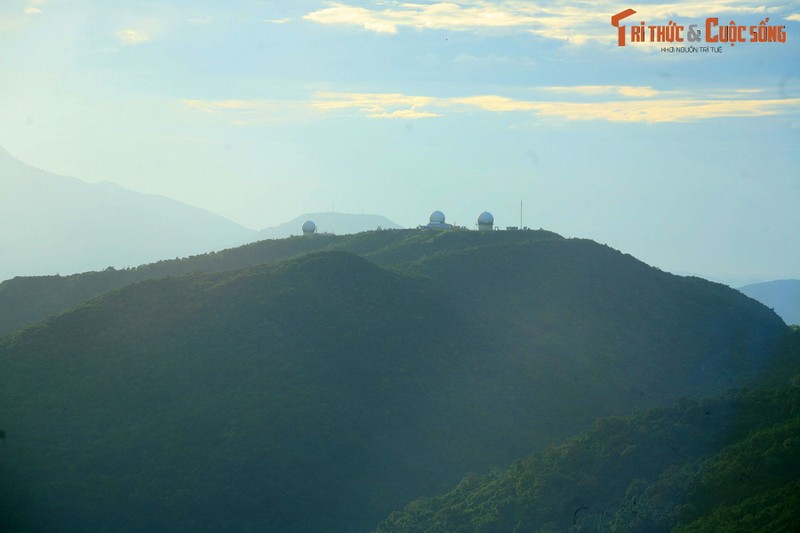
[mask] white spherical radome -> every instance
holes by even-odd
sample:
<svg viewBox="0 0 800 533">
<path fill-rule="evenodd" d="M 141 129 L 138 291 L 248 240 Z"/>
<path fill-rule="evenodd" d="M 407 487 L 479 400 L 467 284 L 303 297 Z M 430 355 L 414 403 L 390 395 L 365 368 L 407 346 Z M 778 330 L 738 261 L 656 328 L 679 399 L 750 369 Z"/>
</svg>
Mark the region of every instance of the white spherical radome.
<svg viewBox="0 0 800 533">
<path fill-rule="evenodd" d="M 484 211 L 479 215 L 477 220 L 478 224 L 485 225 L 489 225 L 494 223 L 494 218 L 492 214 L 488 211 Z"/>
<path fill-rule="evenodd" d="M 441 224 L 445 223 L 445 216 L 443 212 L 437 210 L 437 211 L 432 212 L 428 220 L 432 223 L 436 223 Z"/>
</svg>

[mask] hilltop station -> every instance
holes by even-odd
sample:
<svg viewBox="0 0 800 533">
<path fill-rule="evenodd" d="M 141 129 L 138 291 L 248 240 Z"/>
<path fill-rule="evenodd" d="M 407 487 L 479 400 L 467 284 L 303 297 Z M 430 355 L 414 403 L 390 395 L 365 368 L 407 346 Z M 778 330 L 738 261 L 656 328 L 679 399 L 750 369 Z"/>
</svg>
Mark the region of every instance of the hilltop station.
<svg viewBox="0 0 800 533">
<path fill-rule="evenodd" d="M 429 230 L 433 231 L 440 230 L 468 230 L 468 228 L 463 226 L 457 226 L 446 222 L 446 216 L 441 210 L 436 210 L 431 213 L 427 224 L 417 226 L 417 230 Z M 500 230 L 501 228 L 495 227 L 493 214 L 487 211 L 483 211 L 477 216 L 476 225 L 478 231 L 487 231 Z M 313 220 L 306 220 L 302 226 L 302 232 L 304 236 L 314 236 L 317 232 L 317 226 Z M 516 231 L 521 228 L 517 226 L 506 226 L 505 231 Z M 522 227 L 523 230 L 528 230 L 528 227 Z"/>
</svg>

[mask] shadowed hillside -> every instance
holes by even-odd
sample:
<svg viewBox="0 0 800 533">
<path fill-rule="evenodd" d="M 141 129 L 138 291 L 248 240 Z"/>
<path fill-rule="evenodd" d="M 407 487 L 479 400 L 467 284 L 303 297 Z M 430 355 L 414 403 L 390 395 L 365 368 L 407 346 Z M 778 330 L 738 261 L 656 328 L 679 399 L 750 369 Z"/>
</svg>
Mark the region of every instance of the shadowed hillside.
<svg viewBox="0 0 800 533">
<path fill-rule="evenodd" d="M 222 530 L 236 523 L 236 529 L 314 531 L 350 524 L 366 526 L 392 508 L 386 504 L 412 498 L 422 485 L 451 478 L 463 469 L 463 459 L 447 460 L 445 451 L 452 439 L 469 441 L 469 433 L 480 427 L 480 415 L 454 433 L 440 430 L 449 417 L 466 418 L 468 407 L 448 405 L 455 390 L 465 387 L 464 367 L 485 368 L 470 343 L 469 322 L 447 314 L 441 299 L 424 290 L 424 284 L 392 274 L 349 254 L 328 254 L 224 276 L 190 277 L 147 282 L 117 291 L 8 339 L 2 347 L 2 414 L 9 440 L 3 458 L 3 500 L 19 511 L 19 520 L 38 531 L 68 529 L 111 530 L 120 519 L 129 530 Z M 28 486 L 38 497 L 25 499 Z"/>
<path fill-rule="evenodd" d="M 680 385 L 708 392 L 708 386 L 723 391 L 741 375 L 763 370 L 776 340 L 786 330 L 781 320 L 770 310 L 743 297 L 734 289 L 698 278 L 679 277 L 653 268 L 628 255 L 589 240 L 563 239 L 538 241 L 524 246 L 501 244 L 443 252 L 423 258 L 409 266 L 410 270 L 431 277 L 462 297 L 466 308 L 485 315 L 498 329 L 508 330 L 498 338 L 510 340 L 509 350 L 522 347 L 527 354 L 551 357 L 550 363 L 573 369 L 581 391 L 595 387 L 602 376 L 602 388 L 617 382 L 616 393 L 628 403 L 640 398 L 647 402 L 647 394 L 664 395 L 679 384 L 673 378 L 681 377 Z M 636 389 L 625 389 L 621 383 L 636 382 Z M 663 368 L 670 368 L 671 376 L 664 375 Z"/>
<path fill-rule="evenodd" d="M 0 421 L 8 437 L 1 458 L 3 521 L 20 530 L 221 531 L 365 531 L 416 497 L 443 492 L 466 473 L 506 464 L 588 427 L 599 416 L 627 413 L 637 407 L 666 404 L 682 396 L 715 394 L 729 387 L 760 383 L 789 356 L 776 351 L 791 334 L 780 319 L 765 307 L 724 286 L 663 273 L 621 253 L 589 241 L 561 239 L 546 232 L 387 232 L 325 240 L 297 239 L 264 243 L 168 264 L 180 268 L 202 260 L 221 267 L 272 250 L 275 263 L 236 270 L 146 280 L 112 291 L 0 341 Z M 278 262 L 280 254 L 300 253 L 302 246 L 347 249 L 359 252 L 325 251 Z"/>
</svg>

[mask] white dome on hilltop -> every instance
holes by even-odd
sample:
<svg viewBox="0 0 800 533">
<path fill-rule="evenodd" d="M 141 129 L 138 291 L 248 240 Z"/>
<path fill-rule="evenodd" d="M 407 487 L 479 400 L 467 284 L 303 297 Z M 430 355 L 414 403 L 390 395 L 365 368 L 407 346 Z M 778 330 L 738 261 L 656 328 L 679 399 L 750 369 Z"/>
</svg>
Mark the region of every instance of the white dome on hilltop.
<svg viewBox="0 0 800 533">
<path fill-rule="evenodd" d="M 314 233 L 316 230 L 316 225 L 313 221 L 309 220 L 308 220 L 303 223 L 302 228 L 303 233 L 306 234 Z"/>
<path fill-rule="evenodd" d="M 428 220 L 432 223 L 441 224 L 445 223 L 445 216 L 443 212 L 437 210 L 437 211 L 432 212 Z"/>
<path fill-rule="evenodd" d="M 485 225 L 490 225 L 494 223 L 494 218 L 492 214 L 488 211 L 484 211 L 479 215 L 477 220 L 478 224 Z"/>
</svg>

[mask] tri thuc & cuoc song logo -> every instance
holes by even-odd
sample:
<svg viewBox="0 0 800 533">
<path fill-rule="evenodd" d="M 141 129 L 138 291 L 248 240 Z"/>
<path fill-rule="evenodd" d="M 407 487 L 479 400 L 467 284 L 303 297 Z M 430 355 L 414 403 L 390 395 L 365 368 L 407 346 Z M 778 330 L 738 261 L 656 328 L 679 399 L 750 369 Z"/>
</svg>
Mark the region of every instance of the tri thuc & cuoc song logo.
<svg viewBox="0 0 800 533">
<path fill-rule="evenodd" d="M 787 36 L 785 26 L 770 23 L 770 18 L 766 18 L 755 24 L 738 24 L 732 20 L 727 23 L 720 21 L 718 17 L 708 17 L 702 23 L 680 24 L 670 19 L 667 24 L 648 24 L 644 21 L 625 24 L 621 22 L 637 13 L 632 9 L 627 9 L 611 16 L 611 25 L 617 28 L 618 46 L 623 47 L 630 44 L 643 43 L 660 43 L 666 45 L 691 45 L 697 51 L 712 51 L 707 48 L 716 48 L 715 52 L 721 52 L 722 45 L 734 46 L 741 43 L 787 43 Z M 665 47 L 662 51 L 674 51 L 674 46 Z"/>
</svg>

